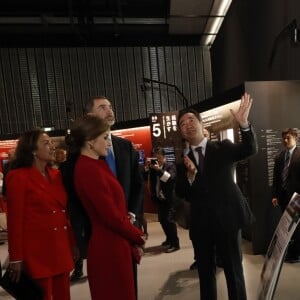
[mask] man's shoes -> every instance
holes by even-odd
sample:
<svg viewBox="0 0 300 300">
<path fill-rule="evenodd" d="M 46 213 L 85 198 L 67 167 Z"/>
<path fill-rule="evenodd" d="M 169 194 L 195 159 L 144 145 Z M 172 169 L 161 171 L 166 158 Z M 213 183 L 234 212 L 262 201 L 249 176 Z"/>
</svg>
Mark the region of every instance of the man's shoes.
<svg viewBox="0 0 300 300">
<path fill-rule="evenodd" d="M 80 280 L 83 276 L 83 272 L 81 271 L 74 270 L 70 277 L 70 281 L 72 282 L 76 282 Z"/>
<path fill-rule="evenodd" d="M 195 270 L 198 269 L 198 265 L 197 261 L 194 261 L 191 265 L 189 269 L 191 270 Z"/>
<path fill-rule="evenodd" d="M 179 250 L 181 248 L 178 246 L 171 246 L 166 249 L 166 253 L 171 253 Z"/>
<path fill-rule="evenodd" d="M 161 246 L 168 247 L 170 247 L 170 243 L 166 240 L 167 241 L 162 242 Z"/>
<path fill-rule="evenodd" d="M 75 267 L 73 272 L 72 273 L 70 277 L 70 281 L 72 282 L 76 282 L 80 280 L 81 278 L 82 280 L 83 274 L 83 258 L 80 257 L 75 263 Z"/>
</svg>

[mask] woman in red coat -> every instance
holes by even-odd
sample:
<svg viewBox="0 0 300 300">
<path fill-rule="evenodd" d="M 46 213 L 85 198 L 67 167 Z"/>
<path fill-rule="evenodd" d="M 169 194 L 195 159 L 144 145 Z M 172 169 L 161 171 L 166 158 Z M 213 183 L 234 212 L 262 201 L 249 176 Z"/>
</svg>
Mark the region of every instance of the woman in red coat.
<svg viewBox="0 0 300 300">
<path fill-rule="evenodd" d="M 140 260 L 141 250 L 140 246 L 144 245 L 143 233 L 130 222 L 128 216 L 125 198 L 123 190 L 115 176 L 110 169 L 105 160 L 98 158 L 106 156 L 111 145 L 109 137 L 109 126 L 104 120 L 92 115 L 87 115 L 77 120 L 71 130 L 71 140 L 74 146 L 73 152 L 79 154 L 75 167 L 74 182 L 77 193 L 90 219 L 92 226 L 92 235 L 88 246 L 87 263 L 87 267 L 88 277 L 92 299 L 95 300 L 107 299 L 112 300 L 135 300 L 134 276 L 132 267 L 134 259 Z"/>
<path fill-rule="evenodd" d="M 70 292 L 69 273 L 74 267 L 72 248 L 72 234 L 66 214 L 66 205 L 67 199 L 60 172 L 56 169 L 51 168 L 47 165 L 54 159 L 55 149 L 48 135 L 41 130 L 35 129 L 25 133 L 20 137 L 12 166 L 6 177 L 8 216 L 8 241 L 10 261 L 9 268 L 11 280 L 18 281 L 22 270 L 37 282 L 44 290 L 44 300 L 70 300 Z"/>
</svg>

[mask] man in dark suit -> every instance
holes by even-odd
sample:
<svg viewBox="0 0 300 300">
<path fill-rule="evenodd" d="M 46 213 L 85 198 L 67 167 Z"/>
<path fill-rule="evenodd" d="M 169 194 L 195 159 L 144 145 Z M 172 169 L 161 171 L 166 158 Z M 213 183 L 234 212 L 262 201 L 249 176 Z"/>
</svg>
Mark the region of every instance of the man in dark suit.
<svg viewBox="0 0 300 300">
<path fill-rule="evenodd" d="M 136 217 L 142 214 L 144 189 L 144 181 L 139 168 L 138 159 L 138 154 L 134 149 L 131 142 L 125 139 L 112 135 L 111 134 L 112 147 L 111 149 L 112 161 L 107 161 L 113 170 L 124 191 L 129 213 L 128 216 L 131 220 L 132 224 L 136 222 Z M 86 112 L 95 114 L 101 118 L 106 120 L 110 126 L 113 126 L 115 122 L 115 115 L 110 101 L 104 96 L 96 96 L 91 98 L 90 98 L 86 104 Z M 135 283 L 137 288 L 137 279 L 135 275 Z M 136 276 L 136 265 L 134 267 Z M 108 160 L 110 155 L 107 156 Z"/>
<path fill-rule="evenodd" d="M 288 128 L 282 131 L 282 141 L 285 149 L 278 154 L 275 158 L 273 177 L 272 194 L 272 203 L 274 207 L 279 205 L 282 212 L 283 213 L 291 198 L 294 192 L 300 192 L 300 179 L 298 174 L 300 173 L 300 149 L 296 145 L 298 137 L 296 128 Z M 300 228 L 298 225 L 291 239 L 286 255 L 285 260 L 292 263 L 300 261 Z"/>
<path fill-rule="evenodd" d="M 221 258 L 227 283 L 228 295 L 229 300 L 243 300 L 247 299 L 240 253 L 239 232 L 245 220 L 241 217 L 243 209 L 243 195 L 234 181 L 233 174 L 235 163 L 257 153 L 257 145 L 254 132 L 248 121 L 248 117 L 252 102 L 251 96 L 246 93 L 242 97 L 240 106 L 237 112 L 230 111 L 240 127 L 241 135 L 241 143 L 236 143 L 226 140 L 219 142 L 208 141 L 203 135 L 203 124 L 199 113 L 191 109 L 186 109 L 179 112 L 178 119 L 178 126 L 183 138 L 190 143 L 190 153 L 184 156 L 182 165 L 178 168 L 176 190 L 178 196 L 187 198 L 191 203 L 191 215 L 190 234 L 195 250 L 198 263 L 198 271 L 200 282 L 200 288 L 201 300 L 217 300 L 216 277 L 216 251 Z"/>
<path fill-rule="evenodd" d="M 72 282 L 77 282 L 85 279 L 83 271 L 83 261 L 86 257 L 88 244 L 91 234 L 91 225 L 89 219 L 77 194 L 75 190 L 74 181 L 74 173 L 75 165 L 77 160 L 77 156 L 73 156 L 68 153 L 67 156 L 67 160 L 66 160 L 60 164 L 59 169 L 61 171 L 63 183 L 68 196 L 67 208 L 70 218 L 70 220 L 75 237 L 77 245 L 79 252 L 79 257 L 75 263 L 75 267 L 71 275 L 70 280 Z M 68 134 L 65 139 L 67 147 L 69 148 Z"/>
<path fill-rule="evenodd" d="M 157 205 L 158 209 L 158 219 L 164 232 L 166 236 L 166 240 L 161 244 L 167 247 L 166 253 L 171 253 L 180 249 L 179 243 L 179 239 L 177 233 L 177 228 L 174 216 L 175 210 L 175 204 L 176 206 L 173 190 L 174 192 L 174 188 L 176 173 L 176 167 L 175 163 L 167 162 L 164 149 L 159 147 L 153 150 L 153 155 L 156 159 L 152 160 L 148 162 L 148 166 L 150 171 L 150 178 L 151 198 L 153 202 Z"/>
</svg>

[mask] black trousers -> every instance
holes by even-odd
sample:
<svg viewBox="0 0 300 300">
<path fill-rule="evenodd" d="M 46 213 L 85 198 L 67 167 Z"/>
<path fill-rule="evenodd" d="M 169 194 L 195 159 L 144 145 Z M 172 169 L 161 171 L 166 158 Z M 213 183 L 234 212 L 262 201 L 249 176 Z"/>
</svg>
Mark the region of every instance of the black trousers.
<svg viewBox="0 0 300 300">
<path fill-rule="evenodd" d="M 191 226 L 191 236 L 195 250 L 196 258 L 198 261 L 198 271 L 200 282 L 200 290 L 201 300 L 217 300 L 216 271 L 216 251 L 221 259 L 227 284 L 228 296 L 230 300 L 247 300 L 245 285 L 243 270 L 241 259 L 241 253 L 240 230 L 229 230 L 220 225 L 213 211 L 208 209 L 199 214 L 196 221 L 192 219 Z"/>
<path fill-rule="evenodd" d="M 173 209 L 169 204 L 169 203 L 161 201 L 158 205 L 158 219 L 166 236 L 166 240 L 170 245 L 175 247 L 179 247 L 179 240 L 177 232 L 177 228 L 176 223 L 174 219 L 174 213 Z"/>
</svg>

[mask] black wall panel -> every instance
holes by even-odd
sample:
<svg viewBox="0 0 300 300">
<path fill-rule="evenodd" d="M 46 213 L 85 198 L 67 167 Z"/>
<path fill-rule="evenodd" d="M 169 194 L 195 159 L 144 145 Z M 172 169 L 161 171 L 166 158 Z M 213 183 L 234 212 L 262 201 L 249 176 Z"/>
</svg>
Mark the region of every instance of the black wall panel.
<svg viewBox="0 0 300 300">
<path fill-rule="evenodd" d="M 18 56 L 20 67 L 20 74 L 22 85 L 21 87 L 17 87 L 15 88 L 22 89 L 23 93 L 23 101 L 19 100 L 21 99 L 14 100 L 15 104 L 17 101 L 19 106 L 23 105 L 22 109 L 23 108 L 25 116 L 25 122 L 24 124 L 20 124 L 22 128 L 23 129 L 27 128 L 28 121 L 31 124 L 35 125 L 36 123 L 36 116 L 34 112 L 33 101 L 32 95 L 31 92 L 31 86 L 29 76 L 28 63 L 26 51 L 24 48 L 20 48 L 22 49 L 18 49 Z M 8 114 L 8 121 L 7 125 L 9 126 L 13 124 L 12 120 L 17 120 L 12 118 L 11 114 Z M 9 105 L 9 102 L 13 100 L 12 99 L 6 98 L 6 105 Z M 10 130 L 8 131 L 4 131 L 4 133 L 8 133 L 15 132 L 15 131 Z"/>
<path fill-rule="evenodd" d="M 185 104 L 180 94 L 172 87 L 157 83 L 143 83 L 143 77 L 175 85 L 186 96 L 189 106 L 211 96 L 211 78 L 209 49 L 198 46 L 164 46 L 160 47 L 106 47 L 100 48 L 86 47 L 70 48 L 0 48 L 0 99 L 1 103 L 0 120 L 0 135 L 5 136 L 10 134 L 15 135 L 25 130 L 38 126 L 54 126 L 56 130 L 65 130 L 75 118 L 83 114 L 85 102 L 90 96 L 99 95 L 105 95 L 112 101 L 116 114 L 117 121 L 122 122 L 147 118 L 150 113 L 172 111 L 183 108 Z"/>
<path fill-rule="evenodd" d="M 288 80 L 300 80 L 300 41 L 294 42 L 294 31 L 291 22 L 295 19 L 299 36 L 300 12 L 300 0 L 290 0 L 286 1 L 278 0 L 239 0 L 232 3 L 214 43 L 211 49 L 211 54 L 213 81 L 213 94 L 217 95 L 240 84 L 245 81 Z M 272 60 L 272 52 L 274 55 Z"/>
</svg>

